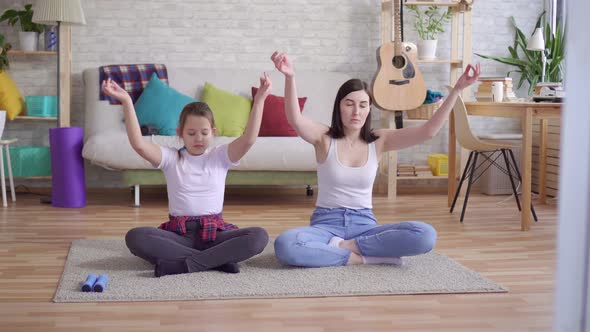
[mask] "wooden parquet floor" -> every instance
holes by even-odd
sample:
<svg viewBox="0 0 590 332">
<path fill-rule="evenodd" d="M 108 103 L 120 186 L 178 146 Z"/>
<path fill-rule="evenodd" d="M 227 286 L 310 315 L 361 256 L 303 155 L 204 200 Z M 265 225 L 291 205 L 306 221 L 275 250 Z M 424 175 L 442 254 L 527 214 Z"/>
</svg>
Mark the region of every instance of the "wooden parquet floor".
<svg viewBox="0 0 590 332">
<path fill-rule="evenodd" d="M 409 220 L 421 220 L 433 224 L 439 233 L 436 250 L 510 289 L 506 294 L 462 294 L 283 299 L 164 302 L 58 304 L 51 302 L 62 271 L 70 243 L 73 239 L 123 238 L 127 230 L 134 227 L 159 225 L 167 215 L 167 202 L 164 194 L 143 195 L 141 209 L 132 208 L 129 193 L 90 193 L 87 207 L 80 209 L 61 209 L 39 204 L 39 197 L 31 194 L 18 194 L 16 203 L 0 209 L 0 331 L 284 331 L 302 332 L 371 331 L 551 331 L 553 317 L 557 204 L 536 206 L 540 221 L 528 232 L 520 231 L 519 216 L 513 200 L 498 204 L 503 198 L 478 195 L 471 195 L 464 225 L 459 223 L 460 208 L 451 215 L 446 206 L 446 196 L 439 194 L 403 195 L 392 203 L 381 197 L 374 198 L 374 211 L 381 223 Z M 263 226 L 273 238 L 286 229 L 307 224 L 316 198 L 306 197 L 302 194 L 227 194 L 224 215 L 227 221 L 244 226 Z"/>
</svg>

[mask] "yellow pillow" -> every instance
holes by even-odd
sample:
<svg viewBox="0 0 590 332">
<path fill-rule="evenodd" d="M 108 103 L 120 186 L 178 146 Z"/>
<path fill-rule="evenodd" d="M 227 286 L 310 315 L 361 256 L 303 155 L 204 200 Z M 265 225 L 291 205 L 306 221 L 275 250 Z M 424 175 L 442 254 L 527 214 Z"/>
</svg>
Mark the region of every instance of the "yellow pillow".
<svg viewBox="0 0 590 332">
<path fill-rule="evenodd" d="M 213 113 L 218 136 L 236 137 L 242 135 L 244 131 L 248 121 L 252 105 L 252 100 L 220 89 L 207 82 L 206 83 L 202 94 L 201 101 L 207 103 Z"/>
<path fill-rule="evenodd" d="M 7 116 L 9 120 L 13 120 L 16 116 L 22 113 L 24 109 L 24 101 L 16 85 L 6 70 L 0 72 L 0 110 L 6 110 Z"/>
</svg>

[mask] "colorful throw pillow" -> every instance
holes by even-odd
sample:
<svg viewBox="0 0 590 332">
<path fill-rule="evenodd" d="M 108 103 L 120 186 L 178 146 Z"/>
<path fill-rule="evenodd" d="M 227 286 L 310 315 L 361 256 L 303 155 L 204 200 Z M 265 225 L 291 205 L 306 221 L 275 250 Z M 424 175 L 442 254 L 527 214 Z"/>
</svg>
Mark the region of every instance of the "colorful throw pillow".
<svg viewBox="0 0 590 332">
<path fill-rule="evenodd" d="M 289 125 L 285 112 L 285 104 L 284 97 L 282 97 L 270 94 L 265 101 L 262 121 L 259 136 L 298 136 L 297 132 Z M 307 97 L 299 97 L 298 101 L 301 113 L 302 113 Z M 259 88 L 252 87 L 252 93 L 253 99 Z"/>
<path fill-rule="evenodd" d="M 8 73 L 4 70 L 0 72 L 0 110 L 5 110 L 7 116 L 9 120 L 13 120 L 13 119 L 24 111 L 24 102 L 23 98 L 18 89 L 15 83 Z"/>
<path fill-rule="evenodd" d="M 149 82 L 135 104 L 136 112 L 140 126 L 147 125 L 155 126 L 158 130 L 158 135 L 168 136 L 172 136 L 176 135 L 176 129 L 178 125 L 180 115 L 184 106 L 196 100 L 179 92 L 162 82 L 154 72 Z"/>
<path fill-rule="evenodd" d="M 218 136 L 236 137 L 242 135 L 247 124 L 251 109 L 252 103 L 250 99 L 222 90 L 209 83 L 206 83 L 201 97 L 201 101 L 207 103 L 213 113 Z"/>
</svg>

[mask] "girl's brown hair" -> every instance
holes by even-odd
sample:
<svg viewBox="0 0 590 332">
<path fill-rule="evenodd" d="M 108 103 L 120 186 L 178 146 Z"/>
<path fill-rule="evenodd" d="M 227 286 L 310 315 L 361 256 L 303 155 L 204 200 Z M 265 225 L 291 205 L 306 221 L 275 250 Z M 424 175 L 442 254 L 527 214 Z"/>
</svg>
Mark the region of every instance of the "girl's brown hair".
<svg viewBox="0 0 590 332">
<path fill-rule="evenodd" d="M 215 128 L 215 123 L 213 114 L 211 110 L 207 104 L 203 102 L 191 102 L 184 107 L 180 115 L 179 119 L 179 123 L 178 127 L 181 134 L 183 130 L 188 116 L 197 116 L 204 117 L 210 122 L 211 128 Z M 179 160 L 181 157 L 181 150 L 178 150 Z"/>
<path fill-rule="evenodd" d="M 184 107 L 180 115 L 179 120 L 179 124 L 178 126 L 181 132 L 183 131 L 186 120 L 189 115 L 199 116 L 204 117 L 208 119 L 212 128 L 215 128 L 215 124 L 213 114 L 211 110 L 207 104 L 203 102 L 191 102 Z"/>
</svg>

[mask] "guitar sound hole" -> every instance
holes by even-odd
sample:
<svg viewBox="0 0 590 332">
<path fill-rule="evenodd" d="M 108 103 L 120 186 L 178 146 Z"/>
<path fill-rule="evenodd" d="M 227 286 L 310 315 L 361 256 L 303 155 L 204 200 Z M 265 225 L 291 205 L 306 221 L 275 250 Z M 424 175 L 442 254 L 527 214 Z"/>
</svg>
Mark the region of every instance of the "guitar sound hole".
<svg viewBox="0 0 590 332">
<path fill-rule="evenodd" d="M 406 65 L 406 61 L 404 57 L 402 56 L 394 56 L 394 57 L 392 61 L 394 67 L 398 69 L 402 68 Z"/>
</svg>

